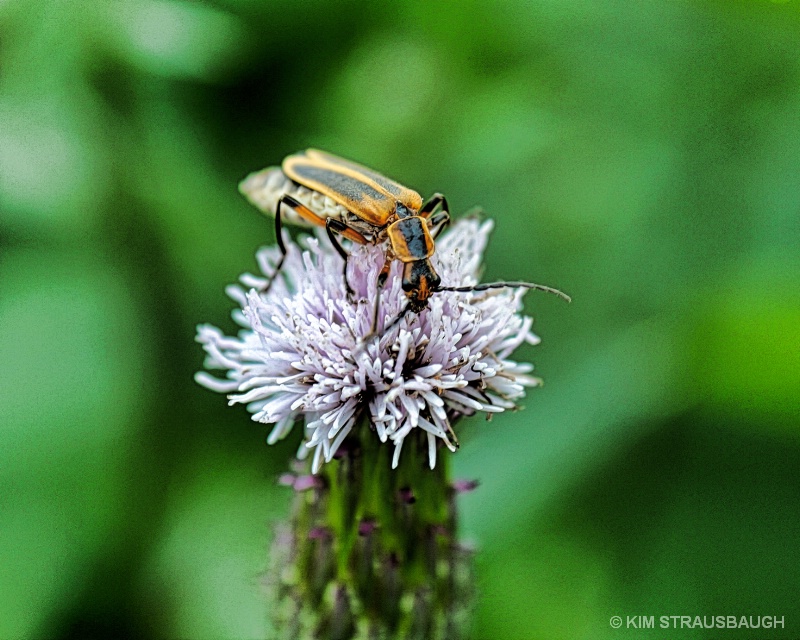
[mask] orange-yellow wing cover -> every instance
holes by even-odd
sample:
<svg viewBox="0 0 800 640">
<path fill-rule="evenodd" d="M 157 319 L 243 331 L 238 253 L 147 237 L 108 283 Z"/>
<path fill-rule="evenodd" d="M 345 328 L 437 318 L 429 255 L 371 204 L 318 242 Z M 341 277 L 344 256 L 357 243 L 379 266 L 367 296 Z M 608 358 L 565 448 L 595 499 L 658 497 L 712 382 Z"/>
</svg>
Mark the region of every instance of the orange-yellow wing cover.
<svg viewBox="0 0 800 640">
<path fill-rule="evenodd" d="M 318 150 L 310 149 L 304 153 L 289 156 L 283 161 L 282 170 L 292 180 L 308 188 L 323 194 L 340 204 L 365 221 L 376 226 L 384 226 L 394 212 L 398 201 L 413 211 L 417 211 L 422 205 L 422 199 L 419 194 L 363 166 Z"/>
</svg>

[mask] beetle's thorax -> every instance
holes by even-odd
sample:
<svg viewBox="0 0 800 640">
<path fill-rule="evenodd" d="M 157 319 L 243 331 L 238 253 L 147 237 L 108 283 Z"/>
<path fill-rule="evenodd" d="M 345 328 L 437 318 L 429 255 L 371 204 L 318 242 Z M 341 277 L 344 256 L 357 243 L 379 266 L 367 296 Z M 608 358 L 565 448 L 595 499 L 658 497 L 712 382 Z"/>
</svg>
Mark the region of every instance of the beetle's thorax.
<svg viewBox="0 0 800 640">
<path fill-rule="evenodd" d="M 433 239 L 430 234 L 426 219 L 419 216 L 401 218 L 390 224 L 387 229 L 387 233 L 393 254 L 402 262 L 407 263 L 428 258 L 433 254 L 435 249 Z"/>
<path fill-rule="evenodd" d="M 428 306 L 428 299 L 439 285 L 441 281 L 430 260 L 435 250 L 433 239 L 428 228 L 427 219 L 416 214 L 398 202 L 396 212 L 396 218 L 386 229 L 390 245 L 389 250 L 394 257 L 404 263 L 403 280 L 402 286 L 408 297 L 410 310 L 417 313 Z"/>
</svg>

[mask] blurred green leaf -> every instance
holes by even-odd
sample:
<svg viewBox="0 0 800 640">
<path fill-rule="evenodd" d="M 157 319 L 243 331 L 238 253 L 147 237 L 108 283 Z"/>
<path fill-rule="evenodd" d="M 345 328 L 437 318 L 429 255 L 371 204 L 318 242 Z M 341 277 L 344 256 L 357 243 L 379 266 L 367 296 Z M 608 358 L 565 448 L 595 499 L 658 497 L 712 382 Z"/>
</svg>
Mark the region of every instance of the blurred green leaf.
<svg viewBox="0 0 800 640">
<path fill-rule="evenodd" d="M 171 637 L 204 638 L 248 638 L 265 637 L 267 616 L 263 584 L 270 533 L 266 514 L 273 520 L 284 517 L 289 495 L 265 490 L 275 480 L 258 473 L 253 456 L 250 469 L 243 469 L 238 461 L 216 452 L 209 452 L 187 465 L 170 498 L 161 536 L 146 564 L 141 586 L 153 605 L 164 610 L 167 626 L 163 633 Z"/>
<path fill-rule="evenodd" d="M 144 72 L 173 77 L 209 80 L 219 78 L 236 57 L 236 49 L 245 42 L 245 33 L 240 21 L 234 16 L 211 5 L 180 0 L 118 0 L 113 3 L 97 2 L 96 7 L 102 26 L 102 36 L 125 61 Z"/>
<path fill-rule="evenodd" d="M 53 609 L 75 598 L 75 587 L 98 548 L 108 545 L 106 537 L 116 524 L 127 485 L 125 461 L 139 425 L 132 417 L 149 385 L 145 380 L 141 319 L 125 293 L 125 282 L 111 265 L 77 252 L 52 252 L 46 256 L 38 252 L 20 250 L 4 255 L 0 269 L 4 295 L 0 301 L 0 357 L 4 370 L 0 399 L 4 418 L 0 438 L 0 484 L 3 488 L 3 544 L 0 549 L 0 592 L 0 635 L 7 637 L 32 637 L 52 634 L 45 626 Z"/>
</svg>

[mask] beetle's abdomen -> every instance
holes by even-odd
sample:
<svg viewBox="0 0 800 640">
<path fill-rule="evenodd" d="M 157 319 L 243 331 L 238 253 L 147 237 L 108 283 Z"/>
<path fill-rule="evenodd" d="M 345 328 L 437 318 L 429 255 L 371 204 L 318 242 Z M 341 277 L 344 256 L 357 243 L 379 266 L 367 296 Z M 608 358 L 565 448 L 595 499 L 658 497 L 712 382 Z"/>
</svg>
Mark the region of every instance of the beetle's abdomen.
<svg viewBox="0 0 800 640">
<path fill-rule="evenodd" d="M 418 215 L 401 219 L 389 226 L 387 231 L 391 242 L 393 251 L 397 258 L 403 262 L 407 263 L 428 258 L 433 255 L 435 249 L 433 240 L 428 229 L 426 221 Z"/>
<path fill-rule="evenodd" d="M 239 190 L 251 203 L 264 213 L 274 216 L 279 198 L 284 195 L 289 195 L 322 217 L 342 220 L 348 217 L 346 209 L 328 197 L 324 195 L 297 184 L 288 178 L 279 167 L 270 167 L 251 174 L 239 184 Z M 296 211 L 285 205 L 282 209 L 282 218 L 289 223 L 307 227 L 311 225 L 298 216 Z"/>
</svg>

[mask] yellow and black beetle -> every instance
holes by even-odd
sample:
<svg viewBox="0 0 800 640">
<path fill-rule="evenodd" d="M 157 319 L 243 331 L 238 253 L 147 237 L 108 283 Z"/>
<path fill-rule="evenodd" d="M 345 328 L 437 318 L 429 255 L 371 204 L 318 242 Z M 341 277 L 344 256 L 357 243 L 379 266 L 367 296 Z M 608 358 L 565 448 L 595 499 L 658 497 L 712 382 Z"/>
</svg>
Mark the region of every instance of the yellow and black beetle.
<svg viewBox="0 0 800 640">
<path fill-rule="evenodd" d="M 348 255 L 338 240 L 337 235 L 360 244 L 386 244 L 386 260 L 379 277 L 379 285 L 384 284 L 393 260 L 404 262 L 402 286 L 408 298 L 407 308 L 390 324 L 395 324 L 407 311 L 418 313 L 428 306 L 428 299 L 434 293 L 444 291 L 468 292 L 507 287 L 520 287 L 550 291 L 569 300 L 568 295 L 546 286 L 522 282 L 498 282 L 465 287 L 444 287 L 430 260 L 435 251 L 434 239 L 450 220 L 449 207 L 445 197 L 438 192 L 425 202 L 418 193 L 366 167 L 318 150 L 310 149 L 304 152 L 288 156 L 279 167 L 271 167 L 249 175 L 240 185 L 240 191 L 259 209 L 276 217 L 276 237 L 282 254 L 266 290 L 279 272 L 286 254 L 282 233 L 283 218 L 292 223 L 325 227 L 332 244 L 345 261 L 344 280 L 349 294 L 353 294 L 346 277 Z"/>
</svg>

